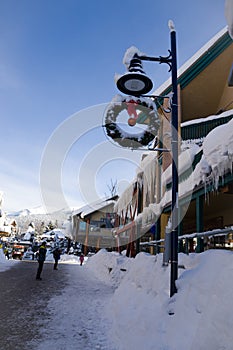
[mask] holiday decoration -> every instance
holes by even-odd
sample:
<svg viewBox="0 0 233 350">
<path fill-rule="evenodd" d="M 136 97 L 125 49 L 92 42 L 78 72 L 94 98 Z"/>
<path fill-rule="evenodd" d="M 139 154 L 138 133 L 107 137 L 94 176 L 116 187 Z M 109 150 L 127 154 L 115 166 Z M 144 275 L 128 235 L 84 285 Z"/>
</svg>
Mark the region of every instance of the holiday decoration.
<svg viewBox="0 0 233 350">
<path fill-rule="evenodd" d="M 146 146 L 156 137 L 160 124 L 155 103 L 151 99 L 147 98 L 130 96 L 124 97 L 120 95 L 116 95 L 108 107 L 105 113 L 105 129 L 108 137 L 110 137 L 116 142 L 120 145 L 124 147 L 135 148 Z M 128 124 L 132 128 L 136 126 L 139 127 L 145 126 L 140 129 L 136 128 L 137 131 L 130 133 L 124 130 L 122 123 L 117 123 L 117 119 L 119 116 L 119 114 L 124 111 L 129 115 Z"/>
</svg>

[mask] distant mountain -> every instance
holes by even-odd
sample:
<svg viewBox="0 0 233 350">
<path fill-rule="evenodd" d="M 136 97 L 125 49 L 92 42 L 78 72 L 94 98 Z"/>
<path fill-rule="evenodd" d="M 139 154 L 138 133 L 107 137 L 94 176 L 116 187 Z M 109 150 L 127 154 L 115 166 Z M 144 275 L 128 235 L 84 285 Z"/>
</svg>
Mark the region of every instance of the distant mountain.
<svg viewBox="0 0 233 350">
<path fill-rule="evenodd" d="M 77 210 L 77 208 L 76 207 L 72 208 L 67 208 L 59 210 L 49 213 L 48 214 L 43 206 L 39 206 L 34 208 L 28 209 L 24 209 L 17 211 L 8 212 L 6 213 L 7 217 L 24 217 L 35 216 L 39 215 L 39 216 L 43 215 L 48 216 L 54 216 L 67 215 L 65 216 L 71 215 L 73 211 Z"/>
<path fill-rule="evenodd" d="M 79 209 L 81 207 L 67 207 L 62 209 L 56 210 L 52 212 L 47 212 L 45 208 L 42 206 L 36 206 L 38 207 L 30 208 L 31 209 L 25 208 L 18 211 L 12 211 L 6 212 L 6 215 L 9 217 L 25 217 L 33 215 L 44 215 L 48 216 L 65 215 L 70 215 L 75 211 Z"/>
<path fill-rule="evenodd" d="M 46 214 L 45 210 L 41 205 L 40 207 L 36 207 L 31 209 L 24 209 L 17 211 L 11 212 L 7 212 L 7 216 L 14 217 L 24 216 L 35 215 L 42 215 Z"/>
</svg>

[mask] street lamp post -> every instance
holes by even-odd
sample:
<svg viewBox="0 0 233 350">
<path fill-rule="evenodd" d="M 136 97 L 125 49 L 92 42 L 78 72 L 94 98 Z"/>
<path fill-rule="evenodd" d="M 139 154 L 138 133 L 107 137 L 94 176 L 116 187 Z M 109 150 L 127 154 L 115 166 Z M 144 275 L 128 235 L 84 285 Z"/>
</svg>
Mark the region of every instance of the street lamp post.
<svg viewBox="0 0 233 350">
<path fill-rule="evenodd" d="M 176 41 L 176 33 L 173 25 L 170 25 L 171 45 L 171 60 L 172 58 L 171 67 L 173 96 L 172 97 L 172 114 L 171 121 L 172 129 L 171 127 L 172 137 L 172 194 L 172 214 L 171 218 L 172 220 L 171 243 L 171 267 L 170 290 L 170 296 L 173 296 L 177 291 L 175 283 L 177 279 L 178 275 L 178 105 L 177 82 L 177 64 Z"/>
<path fill-rule="evenodd" d="M 171 48 L 169 51 L 169 56 L 165 57 L 152 57 L 143 55 L 136 53 L 132 59 L 127 74 L 121 76 L 116 83 L 119 90 L 127 95 L 140 96 L 146 94 L 152 89 L 153 85 L 149 77 L 147 77 L 142 69 L 141 61 L 150 61 L 168 64 L 171 72 L 172 86 L 171 117 L 171 138 L 172 166 L 172 193 L 171 216 L 171 223 L 172 227 L 171 234 L 171 250 L 170 254 L 171 260 L 170 287 L 170 296 L 172 297 L 177 291 L 175 282 L 178 276 L 178 111 L 177 76 L 177 64 L 176 41 L 176 33 L 173 22 L 169 21 Z"/>
</svg>

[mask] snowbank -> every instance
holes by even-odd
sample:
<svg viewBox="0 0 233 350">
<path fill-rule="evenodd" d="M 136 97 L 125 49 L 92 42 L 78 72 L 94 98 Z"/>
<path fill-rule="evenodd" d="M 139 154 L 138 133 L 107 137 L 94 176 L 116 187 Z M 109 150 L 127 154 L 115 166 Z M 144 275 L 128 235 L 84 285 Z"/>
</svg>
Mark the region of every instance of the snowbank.
<svg viewBox="0 0 233 350">
<path fill-rule="evenodd" d="M 2 249 L 0 247 L 0 272 L 2 272 L 12 267 L 13 265 L 14 264 L 20 262 L 17 260 L 10 259 L 12 260 L 10 260 L 6 259 Z"/>
<path fill-rule="evenodd" d="M 99 252 L 88 259 L 86 266 L 93 271 L 96 277 L 107 284 L 113 285 L 114 287 L 118 286 L 120 282 L 125 275 L 127 271 L 132 260 L 128 258 L 124 255 L 122 255 L 116 252 L 108 252 L 104 249 L 101 249 Z"/>
<path fill-rule="evenodd" d="M 88 261 L 86 267 L 92 269 L 98 278 L 118 287 L 115 291 L 110 303 L 106 308 L 108 316 L 113 322 L 111 337 L 120 350 L 136 349 L 159 350 L 163 349 L 170 350 L 200 350 L 204 349 L 219 350 L 231 350 L 233 339 L 232 327 L 233 321 L 232 291 L 233 285 L 232 252 L 221 250 L 210 250 L 200 254 L 179 254 L 179 264 L 184 265 L 185 269 L 179 269 L 179 277 L 177 281 L 178 293 L 171 298 L 169 297 L 170 283 L 170 267 L 162 267 L 162 254 L 155 256 L 143 253 L 138 254 L 135 259 L 128 258 L 115 253 L 110 253 L 102 250 Z M 123 266 L 127 269 L 122 275 L 119 269 Z M 108 267 L 113 267 L 110 272 Z"/>
</svg>

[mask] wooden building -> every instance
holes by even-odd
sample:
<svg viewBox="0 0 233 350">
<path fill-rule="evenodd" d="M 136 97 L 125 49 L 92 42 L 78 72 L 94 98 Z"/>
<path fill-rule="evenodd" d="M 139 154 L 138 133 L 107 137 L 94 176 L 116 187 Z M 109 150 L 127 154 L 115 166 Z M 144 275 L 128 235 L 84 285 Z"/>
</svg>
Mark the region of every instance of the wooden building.
<svg viewBox="0 0 233 350">
<path fill-rule="evenodd" d="M 113 209 L 118 196 L 117 195 L 112 197 L 99 200 L 95 202 L 82 207 L 74 212 L 72 216 L 73 228 L 72 236 L 75 241 L 83 244 L 85 255 L 90 249 L 90 251 L 94 250 L 95 251 L 101 248 L 106 248 L 112 249 L 113 246 L 115 246 L 115 240 L 112 232 L 114 220 L 114 216 Z"/>
</svg>

